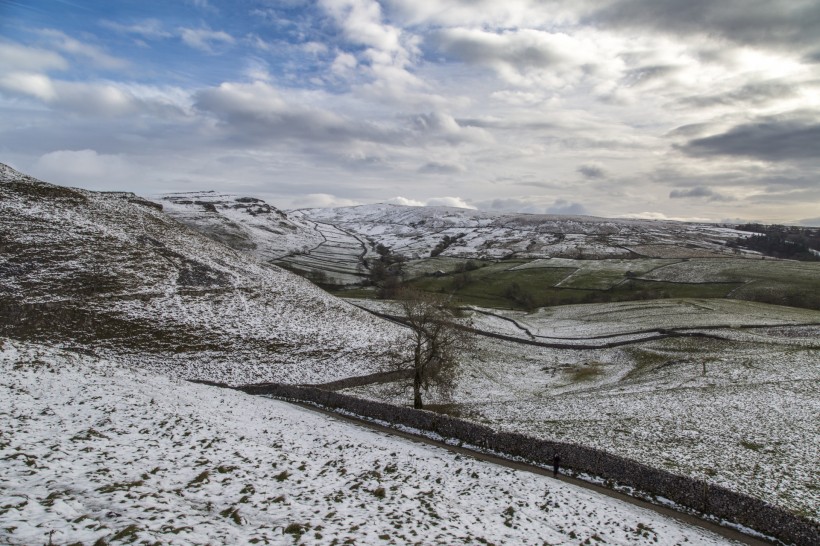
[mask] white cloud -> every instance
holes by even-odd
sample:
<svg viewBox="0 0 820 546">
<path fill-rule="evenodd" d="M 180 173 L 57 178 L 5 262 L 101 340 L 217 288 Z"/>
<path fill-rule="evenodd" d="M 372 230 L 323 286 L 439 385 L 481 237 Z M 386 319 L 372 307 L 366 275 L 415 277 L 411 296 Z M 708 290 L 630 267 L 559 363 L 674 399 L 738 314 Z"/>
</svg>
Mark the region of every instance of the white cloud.
<svg viewBox="0 0 820 546">
<path fill-rule="evenodd" d="M 215 12 L 219 11 L 207 0 L 188 0 L 188 2 L 197 8 L 204 11 Z"/>
<path fill-rule="evenodd" d="M 68 68 L 68 63 L 63 57 L 53 51 L 37 48 L 24 46 L 13 43 L 0 43 L 0 70 L 5 71 L 19 70 L 28 72 L 53 69 L 64 70 Z"/>
<path fill-rule="evenodd" d="M 312 193 L 296 199 L 293 202 L 293 206 L 297 208 L 325 208 L 351 206 L 362 203 L 356 201 L 344 198 L 340 198 L 334 195 L 325 193 Z"/>
<path fill-rule="evenodd" d="M 424 206 L 425 204 L 424 202 L 412 199 L 410 199 L 400 196 L 396 196 L 385 201 L 385 203 L 397 205 L 408 206 Z"/>
<path fill-rule="evenodd" d="M 343 52 L 339 52 L 336 56 L 330 68 L 331 72 L 342 77 L 348 77 L 354 71 L 358 64 L 358 62 L 355 56 L 349 53 Z"/>
<path fill-rule="evenodd" d="M 454 174 L 466 172 L 467 170 L 464 165 L 448 160 L 450 161 L 428 161 L 418 169 L 418 172 L 429 174 Z"/>
<path fill-rule="evenodd" d="M 57 96 L 55 88 L 51 80 L 48 76 L 41 74 L 22 72 L 11 72 L 0 75 L 0 89 L 13 93 L 33 97 L 45 101 L 49 101 L 54 100 Z"/>
<path fill-rule="evenodd" d="M 231 44 L 235 43 L 235 39 L 229 34 L 223 31 L 215 31 L 206 28 L 196 29 L 182 27 L 178 29 L 180 37 L 185 44 L 191 47 L 207 53 L 214 53 L 213 45 L 217 44 Z"/>
<path fill-rule="evenodd" d="M 452 115 L 438 111 L 427 114 L 421 114 L 414 116 L 412 120 L 414 128 L 423 135 L 437 137 L 453 144 L 464 142 L 487 143 L 492 142 L 493 138 L 489 132 L 482 128 L 469 126 L 463 126 L 458 123 Z"/>
<path fill-rule="evenodd" d="M 641 212 L 639 213 L 631 213 L 617 216 L 618 218 L 651 220 L 666 221 L 673 221 L 699 223 L 706 223 L 715 222 L 714 219 L 702 217 L 691 217 L 669 216 L 660 212 Z"/>
<path fill-rule="evenodd" d="M 314 55 L 319 55 L 324 54 L 328 52 L 328 46 L 323 43 L 315 41 L 311 41 L 300 45 L 300 48 L 307 53 Z"/>
<path fill-rule="evenodd" d="M 559 0 L 506 0 L 502 2 L 495 0 L 385 0 L 394 12 L 411 25 L 428 24 L 438 26 L 451 26 L 458 25 L 481 26 L 491 28 L 539 27 L 548 25 L 559 26 L 566 26 L 576 23 L 583 11 L 586 1 L 582 0 L 563 1 Z"/>
<path fill-rule="evenodd" d="M 128 25 L 112 21 L 103 21 L 101 25 L 112 30 L 125 34 L 131 34 L 140 36 L 144 38 L 169 38 L 173 34 L 164 29 L 162 22 L 157 19 L 146 19 L 139 22 Z"/>
<path fill-rule="evenodd" d="M 385 201 L 386 203 L 391 204 L 409 206 L 427 206 L 431 207 L 435 206 L 463 208 L 468 209 L 476 209 L 476 207 L 459 197 L 435 197 L 424 200 L 420 200 L 396 196 Z"/>
<path fill-rule="evenodd" d="M 403 48 L 400 42 L 401 30 L 395 27 L 383 23 L 380 4 L 373 0 L 320 0 L 320 4 L 340 25 L 349 41 L 373 48 L 372 54 L 377 56 L 379 52 L 386 52 L 394 54 L 404 54 Z"/>
<path fill-rule="evenodd" d="M 497 32 L 474 28 L 449 28 L 438 31 L 434 36 L 436 45 L 446 54 L 465 63 L 490 67 L 505 81 L 518 86 L 548 87 L 558 87 L 577 82 L 590 68 L 600 64 L 602 56 L 599 45 L 580 32 L 572 35 L 527 28 Z"/>
<path fill-rule="evenodd" d="M 99 154 L 94 150 L 85 149 L 83 150 L 59 150 L 45 154 L 38 159 L 33 168 L 35 174 L 44 180 L 71 185 L 81 185 L 85 187 L 97 187 L 101 189 L 109 188 L 127 172 L 132 172 L 126 161 L 119 156 Z"/>
<path fill-rule="evenodd" d="M 400 104 L 404 107 L 423 104 L 428 106 L 442 103 L 442 98 L 429 93 L 429 85 L 412 71 L 421 54 L 420 47 L 421 39 L 407 30 L 384 22 L 380 4 L 374 0 L 321 0 L 319 4 L 340 28 L 347 43 L 353 46 L 350 51 L 338 54 L 331 69 L 335 75 L 350 78 L 364 75 L 368 79 L 356 87 L 367 99 L 394 104 Z M 361 68 L 359 72 L 352 71 L 357 66 Z M 348 55 L 355 56 L 356 64 Z"/>
<path fill-rule="evenodd" d="M 20 72 L 12 72 L 0 76 L 0 89 L 6 92 L 40 100 L 54 109 L 73 114 L 98 117 L 114 117 L 132 114 L 148 114 L 159 115 L 169 119 L 173 116 L 183 115 L 190 109 L 190 99 L 184 91 L 176 88 L 165 88 L 105 81 L 91 82 L 56 80 L 44 74 Z"/>
<path fill-rule="evenodd" d="M 60 31 L 52 29 L 45 29 L 38 32 L 43 36 L 49 40 L 57 48 L 64 52 L 74 56 L 83 57 L 88 59 L 101 68 L 106 69 L 120 69 L 126 67 L 129 63 L 124 59 L 112 56 L 96 46 L 75 39 Z"/>
<path fill-rule="evenodd" d="M 195 107 L 200 112 L 214 116 L 222 122 L 221 127 L 225 129 L 227 138 L 246 143 L 250 142 L 265 143 L 278 140 L 297 140 L 313 146 L 323 142 L 343 143 L 350 145 L 360 140 L 383 143 L 396 139 L 393 131 L 376 125 L 346 118 L 321 106 L 310 104 L 309 93 L 296 93 L 286 99 L 278 88 L 265 82 L 257 81 L 249 84 L 226 82 L 215 88 L 202 89 L 195 96 Z"/>
<path fill-rule="evenodd" d="M 476 207 L 459 197 L 438 197 L 427 199 L 424 206 L 441 206 L 462 208 L 469 209 L 476 209 Z"/>
</svg>

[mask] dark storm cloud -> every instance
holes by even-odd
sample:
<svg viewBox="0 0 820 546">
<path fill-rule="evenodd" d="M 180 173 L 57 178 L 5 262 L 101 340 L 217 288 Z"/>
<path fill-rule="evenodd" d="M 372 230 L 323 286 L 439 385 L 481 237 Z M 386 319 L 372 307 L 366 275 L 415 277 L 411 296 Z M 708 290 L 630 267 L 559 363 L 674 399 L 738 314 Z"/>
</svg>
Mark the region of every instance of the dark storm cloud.
<svg viewBox="0 0 820 546">
<path fill-rule="evenodd" d="M 563 199 L 557 199 L 553 205 L 547 208 L 547 213 L 551 214 L 568 215 L 583 215 L 588 214 L 583 204 L 575 202 L 570 202 Z"/>
<path fill-rule="evenodd" d="M 479 210 L 486 210 L 506 212 L 516 212 L 532 214 L 543 214 L 545 211 L 543 207 L 537 203 L 526 199 L 508 198 L 499 198 L 488 201 L 475 203 Z"/>
<path fill-rule="evenodd" d="M 517 120 L 513 121 L 501 119 L 462 118 L 457 118 L 457 122 L 462 126 L 466 126 L 480 128 L 502 130 L 530 130 L 537 131 L 564 128 L 563 125 L 551 121 L 537 120 Z"/>
<path fill-rule="evenodd" d="M 680 70 L 680 68 L 672 65 L 653 65 L 649 66 L 644 66 L 629 70 L 624 74 L 624 84 L 631 86 L 637 86 L 657 80 L 667 78 Z"/>
<path fill-rule="evenodd" d="M 456 174 L 464 171 L 464 168 L 459 165 L 439 162 L 428 162 L 418 169 L 418 172 L 428 174 Z"/>
<path fill-rule="evenodd" d="M 707 133 L 714 127 L 714 123 L 703 122 L 705 123 L 697 123 L 689 124 L 677 127 L 668 132 L 665 136 L 674 137 L 690 138 Z"/>
<path fill-rule="evenodd" d="M 714 191 L 709 188 L 702 186 L 697 186 L 693 188 L 685 190 L 674 190 L 670 192 L 669 197 L 673 199 L 688 198 L 705 198 L 710 201 L 730 201 L 735 200 L 731 197 L 725 196 Z"/>
<path fill-rule="evenodd" d="M 586 178 L 591 179 L 602 179 L 606 177 L 606 172 L 600 167 L 596 165 L 586 164 L 587 165 L 582 165 L 576 170 Z"/>
<path fill-rule="evenodd" d="M 795 95 L 797 86 L 779 81 L 770 81 L 766 82 L 752 83 L 730 92 L 713 95 L 700 95 L 681 99 L 679 103 L 686 106 L 705 107 L 724 105 L 737 105 L 744 104 L 761 105 L 772 101 L 790 97 Z"/>
<path fill-rule="evenodd" d="M 800 225 L 810 227 L 820 227 L 820 217 L 815 217 L 817 218 L 813 218 L 803 219 L 799 221 L 798 220 L 798 225 Z"/>
<path fill-rule="evenodd" d="M 497 34 L 473 29 L 456 28 L 437 31 L 430 35 L 431 41 L 440 51 L 453 58 L 472 64 L 489 64 L 497 62 L 513 65 L 519 67 L 545 67 L 561 63 L 567 60 L 567 53 L 554 45 L 541 39 L 542 34 L 532 30 L 523 30 L 501 34 Z"/>
<path fill-rule="evenodd" d="M 798 189 L 769 187 L 764 192 L 750 196 L 744 200 L 752 203 L 771 205 L 777 205 L 799 203 L 815 203 L 820 202 L 820 187 L 816 186 L 811 188 Z"/>
<path fill-rule="evenodd" d="M 755 122 L 739 125 L 722 134 L 692 140 L 682 147 L 683 151 L 689 155 L 697 157 L 712 156 L 746 156 L 768 161 L 780 161 L 817 159 L 820 148 L 820 123 L 812 119 L 802 119 L 791 116 L 787 118 L 775 117 L 763 118 Z"/>
<path fill-rule="evenodd" d="M 815 50 L 820 41 L 820 2 L 796 2 L 791 0 L 701 0 L 622 0 L 611 3 L 590 15 L 588 22 L 632 28 L 652 28 L 663 33 L 694 34 L 708 34 L 722 37 L 741 44 L 772 46 L 802 50 Z"/>
</svg>

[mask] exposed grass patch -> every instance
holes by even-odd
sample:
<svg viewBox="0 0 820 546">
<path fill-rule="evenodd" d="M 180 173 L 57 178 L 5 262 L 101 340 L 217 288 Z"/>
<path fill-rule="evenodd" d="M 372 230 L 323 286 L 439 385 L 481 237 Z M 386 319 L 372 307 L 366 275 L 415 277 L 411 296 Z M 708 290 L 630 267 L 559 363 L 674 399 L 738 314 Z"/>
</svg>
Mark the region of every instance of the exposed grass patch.
<svg viewBox="0 0 820 546">
<path fill-rule="evenodd" d="M 188 483 L 188 487 L 202 483 L 207 483 L 209 480 L 210 472 L 207 470 L 202 472 L 198 475 L 192 480 Z"/>
<path fill-rule="evenodd" d="M 745 448 L 754 451 L 759 451 L 765 447 L 763 444 L 759 444 L 754 442 L 745 440 L 742 440 L 738 443 Z"/>
<path fill-rule="evenodd" d="M 305 524 L 291 523 L 285 527 L 283 531 L 284 534 L 289 534 L 295 537 L 297 540 L 309 529 L 309 525 Z"/>
<path fill-rule="evenodd" d="M 596 379 L 605 373 L 603 367 L 600 362 L 589 362 L 587 364 L 570 368 L 566 372 L 570 380 L 574 382 L 591 381 Z"/>
<path fill-rule="evenodd" d="M 144 484 L 144 480 L 138 480 L 131 482 L 123 482 L 111 484 L 97 489 L 100 493 L 111 493 L 116 491 L 125 490 L 129 490 L 134 487 L 138 487 Z"/>
<path fill-rule="evenodd" d="M 637 379 L 667 362 L 668 358 L 666 355 L 650 350 L 634 347 L 630 347 L 625 350 L 632 358 L 635 364 L 632 370 L 629 371 L 624 378 L 624 380 Z"/>
<path fill-rule="evenodd" d="M 133 524 L 126 527 L 118 532 L 112 536 L 110 540 L 113 542 L 118 541 L 124 541 L 133 542 L 138 538 L 137 533 L 139 529 L 138 525 Z"/>
<path fill-rule="evenodd" d="M 234 507 L 228 507 L 220 512 L 220 515 L 231 520 L 238 525 L 243 525 L 243 519 L 240 514 L 238 508 Z"/>
</svg>

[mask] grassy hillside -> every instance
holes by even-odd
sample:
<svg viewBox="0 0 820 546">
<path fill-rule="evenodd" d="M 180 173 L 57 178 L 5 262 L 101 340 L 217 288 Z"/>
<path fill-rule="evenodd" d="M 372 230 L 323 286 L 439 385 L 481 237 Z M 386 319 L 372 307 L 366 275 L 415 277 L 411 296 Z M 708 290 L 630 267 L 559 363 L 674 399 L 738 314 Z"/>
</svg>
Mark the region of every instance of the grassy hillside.
<svg viewBox="0 0 820 546">
<path fill-rule="evenodd" d="M 152 204 L 129 194 L 107 194 L 59 187 L 35 180 L 0 164 L 0 335 L 52 343 L 118 358 L 178 376 L 239 383 L 270 380 L 304 382 L 325 380 L 374 371 L 388 341 L 396 335 L 396 327 L 377 319 L 325 293 L 300 277 L 231 249 L 177 223 Z"/>
</svg>

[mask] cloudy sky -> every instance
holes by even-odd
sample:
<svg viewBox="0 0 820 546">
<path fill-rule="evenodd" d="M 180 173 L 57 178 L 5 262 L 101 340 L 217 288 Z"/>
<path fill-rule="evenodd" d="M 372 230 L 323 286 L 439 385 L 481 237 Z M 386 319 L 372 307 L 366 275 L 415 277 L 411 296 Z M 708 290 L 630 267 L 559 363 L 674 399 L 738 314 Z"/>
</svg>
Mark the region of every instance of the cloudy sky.
<svg viewBox="0 0 820 546">
<path fill-rule="evenodd" d="M 816 0 L 199 0 L 0 0 L 0 161 L 49 181 L 94 189 L 122 189 L 144 194 L 211 189 L 258 195 L 283 208 L 369 203 L 448 204 L 493 210 L 712 220 L 752 220 L 820 225 L 820 1 Z"/>
</svg>

